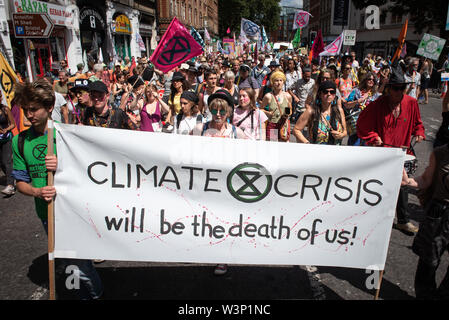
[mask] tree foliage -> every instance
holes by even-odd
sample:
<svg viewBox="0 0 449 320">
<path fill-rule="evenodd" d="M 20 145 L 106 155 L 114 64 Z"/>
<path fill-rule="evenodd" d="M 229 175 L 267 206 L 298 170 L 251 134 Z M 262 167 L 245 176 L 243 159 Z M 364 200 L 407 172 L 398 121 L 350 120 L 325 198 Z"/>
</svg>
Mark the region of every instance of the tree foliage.
<svg viewBox="0 0 449 320">
<path fill-rule="evenodd" d="M 241 18 L 245 18 L 254 22 L 260 26 L 264 26 L 267 33 L 278 29 L 280 17 L 280 0 L 218 0 L 219 32 L 220 36 L 225 36 L 228 26 L 232 32 L 240 33 Z"/>
</svg>

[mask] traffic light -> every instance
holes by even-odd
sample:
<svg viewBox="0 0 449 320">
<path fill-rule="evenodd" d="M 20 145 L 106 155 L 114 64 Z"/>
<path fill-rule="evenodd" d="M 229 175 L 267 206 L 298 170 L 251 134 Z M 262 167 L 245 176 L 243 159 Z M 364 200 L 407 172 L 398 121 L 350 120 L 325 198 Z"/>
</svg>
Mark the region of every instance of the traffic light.
<svg viewBox="0 0 449 320">
<path fill-rule="evenodd" d="M 316 39 L 317 33 L 316 31 L 311 31 L 310 33 L 310 37 L 311 45 L 312 47 L 315 37 Z"/>
</svg>

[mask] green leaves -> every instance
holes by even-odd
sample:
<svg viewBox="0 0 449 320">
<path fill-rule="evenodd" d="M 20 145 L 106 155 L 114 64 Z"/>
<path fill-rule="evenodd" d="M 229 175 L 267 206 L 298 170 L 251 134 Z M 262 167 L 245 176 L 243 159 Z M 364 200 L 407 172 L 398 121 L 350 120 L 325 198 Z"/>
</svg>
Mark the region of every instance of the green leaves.
<svg viewBox="0 0 449 320">
<path fill-rule="evenodd" d="M 232 33 L 233 32 L 240 33 L 241 18 L 245 18 L 254 22 L 260 26 L 264 26 L 267 33 L 278 29 L 280 16 L 280 0 L 218 0 L 219 16 L 219 30 L 220 36 L 225 36 L 227 28 L 230 27 Z"/>
</svg>

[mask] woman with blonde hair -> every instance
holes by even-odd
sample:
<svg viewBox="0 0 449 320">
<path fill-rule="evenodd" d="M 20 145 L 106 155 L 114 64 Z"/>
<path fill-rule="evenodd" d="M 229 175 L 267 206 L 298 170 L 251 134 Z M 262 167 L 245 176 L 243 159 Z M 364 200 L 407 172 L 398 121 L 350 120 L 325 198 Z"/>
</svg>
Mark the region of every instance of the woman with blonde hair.
<svg viewBox="0 0 449 320">
<path fill-rule="evenodd" d="M 276 141 L 280 138 L 283 142 L 288 140 L 286 136 L 282 137 L 273 133 L 282 130 L 286 130 L 288 131 L 287 135 L 289 136 L 288 118 L 291 114 L 292 108 L 292 96 L 283 90 L 286 79 L 285 74 L 281 71 L 274 71 L 270 77 L 270 81 L 272 88 L 272 92 L 266 94 L 263 99 L 262 102 L 263 111 L 269 119 L 266 128 L 266 139 Z M 287 129 L 285 129 L 284 125 L 287 125 Z"/>
</svg>

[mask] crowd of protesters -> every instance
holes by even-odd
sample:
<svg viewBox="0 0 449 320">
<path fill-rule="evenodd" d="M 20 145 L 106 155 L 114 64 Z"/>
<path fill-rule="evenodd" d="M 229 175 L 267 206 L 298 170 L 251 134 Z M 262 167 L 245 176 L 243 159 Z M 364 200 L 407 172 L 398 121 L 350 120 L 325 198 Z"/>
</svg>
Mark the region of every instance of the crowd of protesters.
<svg viewBox="0 0 449 320">
<path fill-rule="evenodd" d="M 429 59 L 408 57 L 392 64 L 391 58 L 367 54 L 359 63 L 354 52 L 335 57 L 323 57 L 320 61 L 292 52 L 283 54 L 261 53 L 256 56 L 246 53 L 237 57 L 219 54 L 196 57 L 165 73 L 155 69 L 147 58 L 129 59 L 122 63 L 95 63 L 88 72 L 82 72 L 84 65 L 79 65 L 75 74 L 68 71 L 66 61 L 61 61 L 58 73 L 33 82 L 16 85 L 16 95 L 12 105 L 14 119 L 8 108 L 2 107 L 0 114 L 2 137 L 13 129 L 18 121 L 22 129 L 31 127 L 25 139 L 41 136 L 46 115 L 63 123 L 163 133 L 199 135 L 237 139 L 266 140 L 290 143 L 294 142 L 318 144 L 398 147 L 407 149 L 407 153 L 413 157 L 412 138 L 419 142 L 425 138 L 424 129 L 419 112 L 418 101 L 426 105 L 429 100 L 428 88 L 434 66 Z M 54 197 L 55 191 L 40 184 L 33 185 L 39 192 L 28 187 L 33 180 L 29 175 L 19 143 L 12 147 L 14 155 L 14 168 L 11 162 L 11 143 L 2 145 L 2 163 L 7 176 L 7 187 L 2 192 L 6 195 L 15 194 L 14 178 L 20 191 L 45 201 Z M 416 234 L 420 229 L 410 222 L 407 212 L 407 192 L 401 187 L 397 208 L 397 229 Z M 421 260 L 420 287 L 425 286 L 434 269 L 426 266 L 426 262 Z M 410 179 L 404 169 L 403 185 L 427 185 L 432 182 Z M 437 136 L 438 145 L 448 144 L 449 136 L 443 128 Z M 90 293 L 92 298 L 101 295 L 100 285 L 95 280 Z M 403 126 L 392 126 L 386 119 L 390 117 L 395 120 L 402 116 L 405 120 Z M 93 267 L 85 261 L 81 269 L 97 279 Z M 228 266 L 220 264 L 214 269 L 217 275 L 226 273 Z M 23 116 L 17 119 L 17 108 L 22 108 Z M 55 157 L 49 168 L 55 169 Z M 40 214 L 42 221 L 46 219 L 45 214 Z"/>
</svg>

